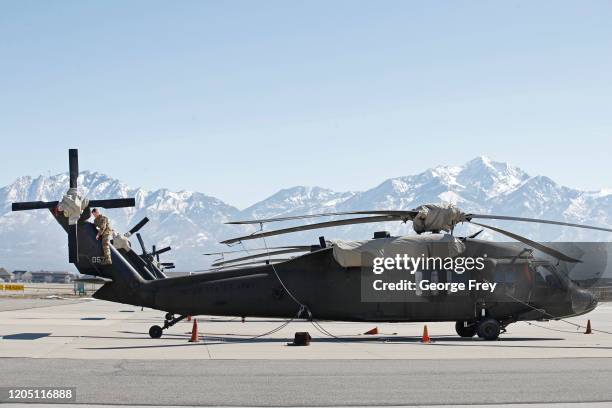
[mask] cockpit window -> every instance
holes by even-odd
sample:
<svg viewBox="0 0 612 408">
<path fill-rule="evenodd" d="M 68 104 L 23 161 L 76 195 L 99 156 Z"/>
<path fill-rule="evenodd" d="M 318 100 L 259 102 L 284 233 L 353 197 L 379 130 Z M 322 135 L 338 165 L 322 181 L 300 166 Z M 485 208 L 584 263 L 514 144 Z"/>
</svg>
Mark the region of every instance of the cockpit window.
<svg viewBox="0 0 612 408">
<path fill-rule="evenodd" d="M 543 287 L 562 288 L 562 284 L 561 282 L 555 273 L 552 265 L 540 265 L 536 267 L 536 275 L 535 273 L 536 280 L 536 285 Z"/>
</svg>

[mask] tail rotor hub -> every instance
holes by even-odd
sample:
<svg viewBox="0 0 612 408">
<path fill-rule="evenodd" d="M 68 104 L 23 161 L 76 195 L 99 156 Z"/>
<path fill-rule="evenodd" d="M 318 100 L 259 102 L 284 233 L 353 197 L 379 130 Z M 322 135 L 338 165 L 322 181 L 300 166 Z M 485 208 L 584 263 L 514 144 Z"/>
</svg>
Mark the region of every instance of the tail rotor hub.
<svg viewBox="0 0 612 408">
<path fill-rule="evenodd" d="M 89 200 L 80 196 L 77 191 L 77 187 L 73 188 L 70 188 L 59 203 L 58 208 L 68 220 L 69 225 L 76 225 L 82 213 L 89 205 Z"/>
</svg>

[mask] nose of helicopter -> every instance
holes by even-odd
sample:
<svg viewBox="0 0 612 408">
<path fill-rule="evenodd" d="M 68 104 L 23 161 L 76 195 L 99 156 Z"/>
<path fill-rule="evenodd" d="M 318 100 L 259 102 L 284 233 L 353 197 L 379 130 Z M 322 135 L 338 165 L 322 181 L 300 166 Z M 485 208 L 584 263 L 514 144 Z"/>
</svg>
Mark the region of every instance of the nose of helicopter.
<svg viewBox="0 0 612 408">
<path fill-rule="evenodd" d="M 572 306 L 573 312 L 577 315 L 586 313 L 594 309 L 597 305 L 597 301 L 591 292 L 583 289 L 578 289 L 573 292 L 571 297 L 572 301 Z"/>
</svg>

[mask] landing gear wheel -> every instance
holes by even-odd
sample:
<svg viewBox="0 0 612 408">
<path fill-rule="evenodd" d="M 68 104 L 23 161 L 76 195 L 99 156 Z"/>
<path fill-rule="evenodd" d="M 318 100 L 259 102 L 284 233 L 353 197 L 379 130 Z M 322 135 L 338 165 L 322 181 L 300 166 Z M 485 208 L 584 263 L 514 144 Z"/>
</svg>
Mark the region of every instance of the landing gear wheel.
<svg viewBox="0 0 612 408">
<path fill-rule="evenodd" d="M 482 321 L 478 324 L 477 333 L 480 338 L 487 340 L 495 340 L 499 337 L 500 331 L 500 324 L 497 320 L 493 319 L 486 319 Z"/>
<path fill-rule="evenodd" d="M 149 334 L 151 338 L 161 338 L 163 331 L 161 327 L 156 325 L 152 326 L 151 326 L 149 330 Z"/>
<path fill-rule="evenodd" d="M 173 314 L 169 312 L 167 314 L 166 312 L 165 319 L 166 321 L 170 321 L 174 319 L 174 314 Z"/>
<path fill-rule="evenodd" d="M 476 333 L 478 328 L 478 325 L 474 322 L 467 322 L 467 327 L 464 321 L 457 321 L 455 325 L 455 328 L 457 333 L 460 337 L 469 338 L 473 337 Z"/>
</svg>

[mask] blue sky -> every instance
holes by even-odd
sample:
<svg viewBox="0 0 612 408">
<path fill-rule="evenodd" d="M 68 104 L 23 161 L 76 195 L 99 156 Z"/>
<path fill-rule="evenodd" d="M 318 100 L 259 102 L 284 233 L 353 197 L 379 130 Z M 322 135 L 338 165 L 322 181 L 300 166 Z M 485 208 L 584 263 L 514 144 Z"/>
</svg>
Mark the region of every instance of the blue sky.
<svg viewBox="0 0 612 408">
<path fill-rule="evenodd" d="M 339 190 L 358 190 L 372 187 L 387 178 L 411 174 L 439 164 L 460 164 L 480 154 L 517 165 L 530 173 L 547 175 L 564 185 L 585 189 L 612 187 L 612 1 L 526 1 L 180 1 L 0 1 L 0 185 L 6 185 L 20 175 L 53 174 L 67 170 L 67 147 L 80 148 L 81 168 L 102 171 L 137 187 L 199 190 L 243 208 L 283 188 L 295 185 L 318 185 Z"/>
</svg>

